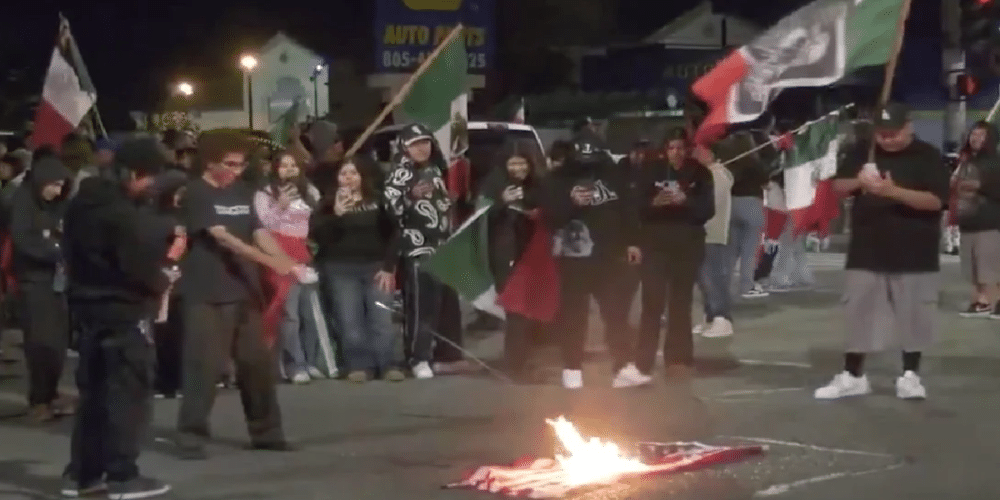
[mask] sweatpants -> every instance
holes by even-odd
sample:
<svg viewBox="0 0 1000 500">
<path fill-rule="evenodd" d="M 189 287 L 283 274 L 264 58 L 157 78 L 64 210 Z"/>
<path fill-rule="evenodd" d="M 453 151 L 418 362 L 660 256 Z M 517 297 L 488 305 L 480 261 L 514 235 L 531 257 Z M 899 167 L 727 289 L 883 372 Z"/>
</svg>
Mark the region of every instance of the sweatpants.
<svg viewBox="0 0 1000 500">
<path fill-rule="evenodd" d="M 54 291 L 52 281 L 25 281 L 20 284 L 20 295 L 22 311 L 24 315 L 24 350 L 28 374 L 28 401 L 30 406 L 50 404 L 58 398 L 58 386 L 62 374 L 71 337 L 68 307 L 65 295 Z"/>
<path fill-rule="evenodd" d="M 440 341 L 435 343 L 433 358 L 435 362 L 448 363 L 464 360 L 464 353 L 455 346 L 463 346 L 463 327 L 462 314 L 458 294 L 448 286 L 441 289 L 442 294 L 439 313 L 433 323 L 437 325 L 436 331 L 452 343 Z"/>
<path fill-rule="evenodd" d="M 419 268 L 423 259 L 416 257 L 407 257 L 402 260 L 402 284 L 404 304 L 404 355 L 409 365 L 414 366 L 420 363 L 433 361 L 434 333 L 442 333 L 439 329 L 440 323 L 439 318 L 446 288 L 445 286 L 430 275 Z"/>
<path fill-rule="evenodd" d="M 169 300 L 167 321 L 153 325 L 155 338 L 156 364 L 156 373 L 154 387 L 157 393 L 168 395 L 175 395 L 181 390 L 181 371 L 183 338 L 184 334 L 182 310 L 180 296 L 172 296 Z"/>
<path fill-rule="evenodd" d="M 276 361 L 262 338 L 260 307 L 248 301 L 244 302 L 216 304 L 197 302 L 183 302 L 183 309 L 185 334 L 183 343 L 182 398 L 180 407 L 178 429 L 180 434 L 178 444 L 182 447 L 200 447 L 210 435 L 209 419 L 216 395 L 216 384 L 220 378 L 230 357 L 234 360 L 236 379 L 251 441 L 255 443 L 275 443 L 284 441 L 280 410 L 276 394 Z"/>
<path fill-rule="evenodd" d="M 622 260 L 591 258 L 559 258 L 561 286 L 561 307 L 556 320 L 556 328 L 561 340 L 564 369 L 580 370 L 585 356 L 585 347 L 587 339 L 591 296 L 596 300 L 604 323 L 605 341 L 612 357 L 615 371 L 634 361 L 633 340 L 628 322 L 628 306 L 632 300 L 627 295 L 626 264 L 622 255 Z"/>
<path fill-rule="evenodd" d="M 106 481 L 125 482 L 139 475 L 137 463 L 141 444 L 147 434 L 152 414 L 152 390 L 155 354 L 149 322 L 110 322 L 91 319 L 84 313 L 76 316 L 80 334 L 79 351 L 79 362 L 76 372 L 76 382 L 80 398 L 72 435 L 70 461 L 65 474 L 85 486 L 95 484 L 106 474 Z"/>
<path fill-rule="evenodd" d="M 637 367 L 644 373 L 649 373 L 653 370 L 660 337 L 661 317 L 667 300 L 667 327 L 663 342 L 664 365 L 691 365 L 693 361 L 692 321 L 691 316 L 695 283 L 699 275 L 705 253 L 704 230 L 699 227 L 677 225 L 670 227 L 665 239 L 671 244 L 643 249 L 641 266 L 642 302 L 639 339 L 637 345 Z"/>
</svg>

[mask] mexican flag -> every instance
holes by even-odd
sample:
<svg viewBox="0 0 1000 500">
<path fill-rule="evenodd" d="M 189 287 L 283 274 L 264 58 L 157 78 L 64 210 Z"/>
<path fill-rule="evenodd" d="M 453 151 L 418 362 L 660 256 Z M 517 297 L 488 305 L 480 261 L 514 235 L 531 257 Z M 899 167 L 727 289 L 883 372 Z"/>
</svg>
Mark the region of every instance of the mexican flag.
<svg viewBox="0 0 1000 500">
<path fill-rule="evenodd" d="M 467 87 L 467 58 L 464 37 L 460 34 L 450 39 L 437 58 L 432 61 L 426 71 L 416 79 L 401 106 L 401 110 L 411 121 L 423 124 L 431 130 L 446 155 L 454 151 L 453 136 L 452 126 L 456 122 L 467 122 L 468 108 Z"/>
<path fill-rule="evenodd" d="M 52 52 L 49 65 L 43 85 L 42 98 L 35 111 L 34 126 L 30 139 L 31 147 L 36 148 L 47 145 L 59 148 L 64 137 L 77 129 L 91 109 L 96 105 L 97 94 L 70 30 L 68 20 L 60 15 L 59 32 L 56 45 Z"/>
<path fill-rule="evenodd" d="M 827 86 L 859 68 L 885 64 L 893 54 L 900 18 L 909 14 L 903 11 L 905 0 L 817 0 L 786 17 L 749 44 L 735 50 L 694 83 L 692 90 L 710 109 L 697 132 L 695 141 L 705 144 L 713 142 L 723 135 L 728 125 L 757 119 L 783 88 Z"/>
<path fill-rule="evenodd" d="M 281 147 L 286 147 L 289 140 L 288 134 L 292 127 L 298 123 L 301 111 L 301 100 L 296 100 L 273 124 L 271 128 L 270 133 L 273 142 Z"/>
<path fill-rule="evenodd" d="M 784 170 L 784 197 L 787 210 L 794 223 L 793 233 L 797 235 L 808 229 L 827 224 L 838 215 L 838 201 L 832 189 L 832 179 L 836 172 L 839 147 L 838 120 L 828 117 L 811 125 L 794 137 L 794 145 L 788 153 L 786 166 Z"/>
<path fill-rule="evenodd" d="M 489 264 L 490 241 L 487 213 L 493 205 L 492 199 L 479 198 L 476 210 L 448 241 L 439 247 L 421 268 L 471 302 L 475 308 L 501 318 L 505 317 L 505 311 L 519 314 L 528 318 L 546 322 L 554 319 L 559 303 L 559 282 L 555 262 L 552 256 L 551 236 L 540 221 L 536 223 L 534 233 L 520 258 L 516 263 L 502 290 L 498 290 L 496 281 Z"/>
</svg>

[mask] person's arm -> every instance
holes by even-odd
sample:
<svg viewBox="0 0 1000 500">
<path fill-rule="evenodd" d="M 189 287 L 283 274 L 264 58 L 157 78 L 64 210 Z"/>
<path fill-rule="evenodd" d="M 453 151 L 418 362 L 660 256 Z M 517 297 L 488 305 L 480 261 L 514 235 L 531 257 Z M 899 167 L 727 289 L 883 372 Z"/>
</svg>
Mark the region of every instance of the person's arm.
<svg viewBox="0 0 1000 500">
<path fill-rule="evenodd" d="M 119 226 L 111 233 L 122 270 L 133 285 L 143 289 L 144 294 L 152 297 L 159 296 L 167 291 L 171 283 L 169 278 L 163 271 L 161 265 L 164 260 L 163 250 L 166 234 L 161 231 L 150 232 L 148 227 L 156 223 L 136 210 L 134 213 L 124 213 L 117 218 Z"/>
<path fill-rule="evenodd" d="M 293 126 L 290 132 L 287 147 L 288 152 L 292 155 L 301 166 L 313 165 L 313 157 L 302 143 L 299 126 Z"/>
<path fill-rule="evenodd" d="M 688 168 L 693 168 L 697 169 L 694 179 L 694 185 L 685 202 L 688 208 L 691 212 L 692 218 L 697 225 L 703 225 L 715 215 L 714 184 L 712 175 L 708 168 L 700 165 L 692 165 Z"/>
<path fill-rule="evenodd" d="M 271 234 L 270 230 L 263 226 L 258 215 L 254 217 L 253 237 L 256 247 L 272 259 L 271 267 L 280 274 L 284 274 L 284 268 L 289 270 L 296 265 L 294 260 L 289 257 L 275 240 Z"/>
<path fill-rule="evenodd" d="M 1000 158 L 992 158 L 986 167 L 980 171 L 980 177 L 977 188 L 980 194 L 994 202 L 1000 202 Z"/>
<path fill-rule="evenodd" d="M 393 216 L 384 202 L 382 204 L 380 222 L 380 229 L 383 233 L 386 243 L 385 253 L 383 258 L 381 270 L 390 273 L 394 274 L 400 258 L 401 238 L 401 231 L 397 222 L 393 220 Z"/>
<path fill-rule="evenodd" d="M 412 205 L 412 199 L 410 193 L 410 185 L 413 178 L 413 172 L 403 167 L 398 167 L 390 173 L 385 183 L 384 194 L 386 204 L 393 221 L 395 221 L 401 230 L 405 220 L 405 215 Z"/>
<path fill-rule="evenodd" d="M 839 161 L 833 182 L 833 188 L 836 194 L 841 197 L 852 196 L 858 194 L 862 187 L 858 177 L 866 159 L 860 153 L 868 148 L 859 147 L 852 153 L 848 153 L 842 161 Z"/>
<path fill-rule="evenodd" d="M 919 186 L 911 189 L 902 187 L 893 182 L 891 176 L 887 174 L 885 182 L 886 186 L 884 196 L 915 210 L 935 212 L 946 208 L 950 192 L 950 174 L 940 160 L 940 153 L 934 150 L 937 155 L 935 158 L 924 158 L 923 164 L 913 166 L 922 169 L 923 179 Z"/>
<path fill-rule="evenodd" d="M 265 228 L 272 229 L 276 228 L 280 220 L 279 203 L 265 191 L 270 188 L 266 188 L 258 191 L 254 194 L 254 209 L 260 222 Z"/>
<path fill-rule="evenodd" d="M 10 233 L 12 245 L 15 251 L 37 262 L 55 265 L 60 257 L 60 250 L 55 240 L 44 237 L 42 231 L 35 226 L 33 219 L 35 210 L 32 206 L 31 194 L 25 189 L 14 194 L 10 217 Z"/>
</svg>

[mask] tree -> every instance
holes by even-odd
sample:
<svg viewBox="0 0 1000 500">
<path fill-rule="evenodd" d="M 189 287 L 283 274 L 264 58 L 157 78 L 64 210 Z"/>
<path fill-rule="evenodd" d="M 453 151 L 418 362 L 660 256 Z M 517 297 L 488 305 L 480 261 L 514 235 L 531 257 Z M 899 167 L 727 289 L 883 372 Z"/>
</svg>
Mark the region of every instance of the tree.
<svg viewBox="0 0 1000 500">
<path fill-rule="evenodd" d="M 200 133 L 200 127 L 192 119 L 190 113 L 176 111 L 167 112 L 154 114 L 149 117 L 149 122 L 150 132 L 163 132 L 171 129 L 181 131 L 189 131 L 197 135 Z"/>
</svg>

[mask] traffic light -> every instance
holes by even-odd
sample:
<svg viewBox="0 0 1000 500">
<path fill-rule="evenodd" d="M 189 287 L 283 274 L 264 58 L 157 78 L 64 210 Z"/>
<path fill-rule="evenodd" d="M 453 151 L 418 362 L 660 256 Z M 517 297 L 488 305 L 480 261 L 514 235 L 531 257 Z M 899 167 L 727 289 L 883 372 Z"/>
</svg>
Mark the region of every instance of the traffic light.
<svg viewBox="0 0 1000 500">
<path fill-rule="evenodd" d="M 961 0 L 961 45 L 967 51 L 975 53 L 986 53 L 992 47 L 1000 44 L 1000 13 L 1000 0 Z"/>
<path fill-rule="evenodd" d="M 975 76 L 969 73 L 961 73 L 956 76 L 955 85 L 955 96 L 968 97 L 976 95 L 981 90 L 979 79 Z"/>
</svg>

